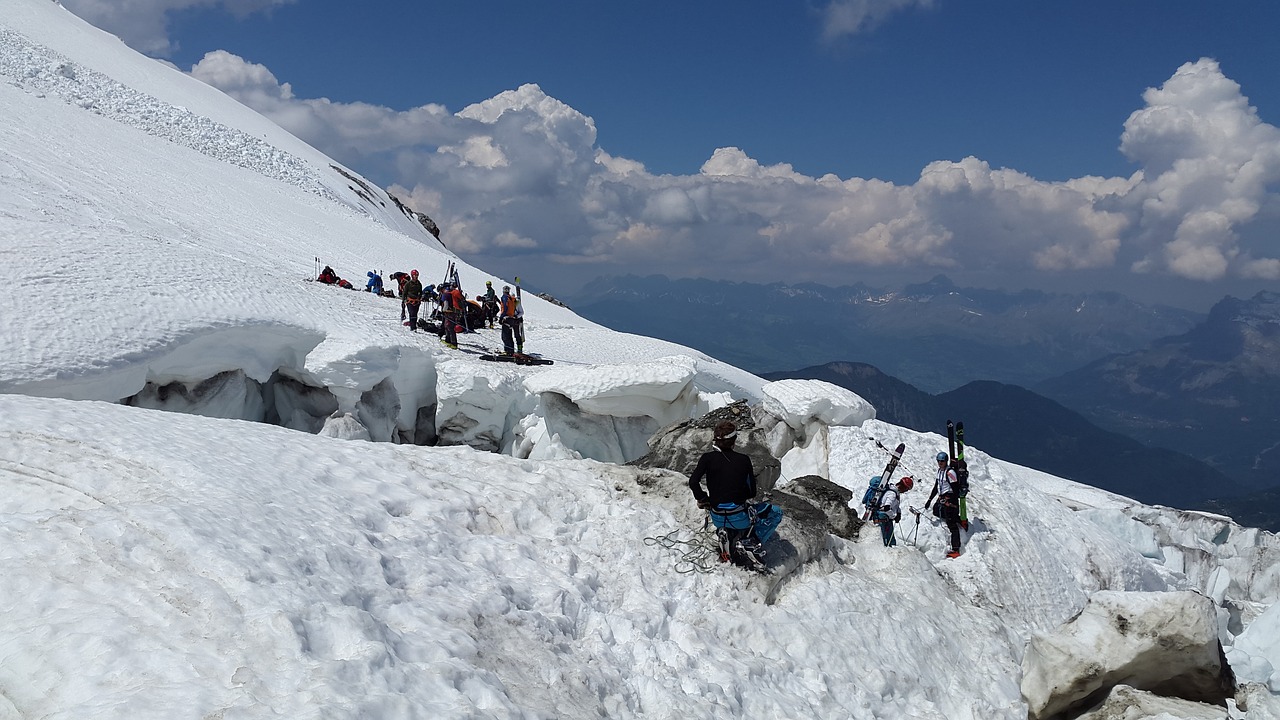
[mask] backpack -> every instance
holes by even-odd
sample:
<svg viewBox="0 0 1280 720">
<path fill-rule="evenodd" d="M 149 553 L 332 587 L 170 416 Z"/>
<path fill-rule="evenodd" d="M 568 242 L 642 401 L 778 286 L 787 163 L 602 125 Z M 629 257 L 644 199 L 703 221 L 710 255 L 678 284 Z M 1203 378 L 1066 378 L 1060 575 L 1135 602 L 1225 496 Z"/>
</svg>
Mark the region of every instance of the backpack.
<svg viewBox="0 0 1280 720">
<path fill-rule="evenodd" d="M 747 504 L 723 503 L 709 509 L 710 518 L 715 529 L 719 545 L 721 562 L 727 562 L 759 572 L 767 572 L 766 555 L 763 546 L 773 535 L 783 516 L 782 509 L 768 503 Z"/>
<path fill-rule="evenodd" d="M 955 492 L 958 497 L 967 497 L 969 490 L 969 472 L 967 468 L 967 462 L 962 459 L 957 459 L 952 461 L 951 466 L 956 475 Z"/>
<path fill-rule="evenodd" d="M 872 478 L 866 491 L 862 499 L 862 505 L 869 507 L 876 503 L 877 497 L 880 494 L 881 476 L 877 475 Z"/>
<path fill-rule="evenodd" d="M 902 518 L 900 509 L 891 516 L 888 510 L 881 509 L 885 502 L 884 498 L 888 496 L 890 492 L 900 495 L 895 488 L 886 488 L 885 492 L 881 494 L 876 502 L 876 506 L 872 508 L 872 519 L 879 522 L 892 521 L 898 521 Z"/>
</svg>

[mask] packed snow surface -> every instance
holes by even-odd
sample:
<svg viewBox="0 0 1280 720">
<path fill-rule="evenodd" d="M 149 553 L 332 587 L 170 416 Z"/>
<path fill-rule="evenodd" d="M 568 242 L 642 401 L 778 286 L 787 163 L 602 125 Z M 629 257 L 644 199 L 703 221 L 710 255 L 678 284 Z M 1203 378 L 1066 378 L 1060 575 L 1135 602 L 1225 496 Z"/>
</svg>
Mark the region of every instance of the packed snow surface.
<svg viewBox="0 0 1280 720">
<path fill-rule="evenodd" d="M 47 0 L 6 0 L 0 27 L 0 297 L 0 612 L 0 718 L 580 718 L 1026 718 L 1018 668 L 1027 639 L 1074 616 L 1094 591 L 1197 589 L 1213 599 L 1230 663 L 1261 699 L 1278 689 L 1275 601 L 1280 591 L 1275 537 L 1211 516 L 1151 507 L 986 456 L 973 428 L 971 526 L 960 559 L 944 559 L 945 529 L 928 515 L 905 514 L 894 549 L 869 532 L 855 542 L 832 537 L 828 553 L 790 578 L 768 605 L 740 569 L 681 574 L 682 541 L 700 542 L 691 496 L 649 493 L 642 470 L 626 466 L 657 427 L 741 399 L 762 403 L 794 436 L 794 447 L 779 447 L 787 478 L 817 472 L 859 495 L 899 441 L 908 445 L 901 467 L 919 481 L 902 505 L 921 506 L 943 438 L 881 423 L 861 398 L 817 382 L 770 383 L 683 346 L 608 330 L 526 294 L 526 350 L 556 360 L 552 367 L 524 367 L 479 360 L 501 344 L 495 329 L 463 335 L 458 351 L 401 325 L 399 301 L 312 282 L 319 260 L 348 278 L 415 268 L 435 283 L 453 261 L 468 292 L 498 279 L 456 258 L 377 189 L 250 111 L 170 67 L 142 58 Z"/>
</svg>

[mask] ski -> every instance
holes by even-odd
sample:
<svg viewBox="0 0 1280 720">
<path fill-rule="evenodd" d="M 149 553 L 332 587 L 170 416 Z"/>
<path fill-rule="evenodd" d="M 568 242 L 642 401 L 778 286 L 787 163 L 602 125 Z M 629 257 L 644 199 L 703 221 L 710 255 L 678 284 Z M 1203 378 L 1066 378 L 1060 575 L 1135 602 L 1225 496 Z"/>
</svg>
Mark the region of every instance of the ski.
<svg viewBox="0 0 1280 720">
<path fill-rule="evenodd" d="M 528 355 L 522 353 L 510 354 L 484 354 L 479 356 L 479 359 L 494 362 L 507 362 L 522 365 L 551 365 L 555 362 L 549 359 Z"/>
<path fill-rule="evenodd" d="M 520 279 L 518 276 L 514 278 L 516 293 L 516 299 L 517 307 L 523 309 L 521 289 Z M 522 348 L 525 341 L 524 324 L 522 321 L 519 325 L 519 334 L 517 338 L 518 345 Z"/>
<path fill-rule="evenodd" d="M 968 531 L 969 523 L 967 508 L 967 497 L 969 490 L 969 473 L 965 456 L 964 422 L 956 422 L 955 429 L 955 451 L 951 464 L 957 476 L 957 487 L 959 518 L 960 524 L 963 530 Z"/>
<path fill-rule="evenodd" d="M 880 476 L 880 481 L 875 491 L 872 502 L 866 505 L 862 518 L 865 522 L 870 519 L 875 507 L 879 506 L 884 494 L 891 486 L 891 476 L 896 469 L 905 451 L 905 443 L 900 443 L 890 454 L 890 458 Z M 877 440 L 876 445 L 885 449 Z"/>
<path fill-rule="evenodd" d="M 946 427 L 948 443 L 948 459 L 953 460 L 957 457 L 956 452 L 956 425 L 949 418 L 946 423 Z"/>
</svg>

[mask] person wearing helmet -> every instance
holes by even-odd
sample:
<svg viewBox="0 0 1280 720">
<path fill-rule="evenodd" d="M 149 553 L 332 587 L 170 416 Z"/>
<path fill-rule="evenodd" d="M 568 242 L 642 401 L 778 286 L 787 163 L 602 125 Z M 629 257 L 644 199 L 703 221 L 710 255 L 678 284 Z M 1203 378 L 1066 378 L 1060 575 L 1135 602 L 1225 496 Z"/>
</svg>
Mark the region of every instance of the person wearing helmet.
<svg viewBox="0 0 1280 720">
<path fill-rule="evenodd" d="M 901 520 L 900 502 L 901 494 L 912 489 L 914 482 L 910 476 L 904 476 L 892 487 L 886 490 L 881 497 L 879 504 L 872 514 L 872 521 L 879 525 L 885 547 L 896 546 L 896 541 L 894 524 Z"/>
<path fill-rule="evenodd" d="M 499 301 L 500 323 L 502 330 L 502 338 L 505 355 L 512 355 L 523 352 L 523 309 L 517 296 L 513 295 L 509 286 L 504 285 L 502 295 Z"/>
<path fill-rule="evenodd" d="M 500 306 L 499 299 L 493 287 L 492 281 L 486 281 L 486 285 L 485 292 L 481 301 L 487 327 L 492 329 L 497 321 L 500 311 Z"/>
<path fill-rule="evenodd" d="M 423 289 L 418 270 L 413 269 L 402 290 L 402 305 L 407 309 L 410 329 L 416 332 L 418 321 L 418 315 Z"/>
<path fill-rule="evenodd" d="M 936 457 L 938 468 L 934 486 L 924 506 L 927 510 L 937 497 L 937 503 L 933 508 L 933 514 L 945 522 L 950 534 L 950 550 L 945 556 L 949 558 L 959 557 L 961 545 L 957 490 L 958 480 L 954 469 L 949 467 L 947 452 L 939 452 Z"/>
<path fill-rule="evenodd" d="M 458 349 L 457 336 L 458 331 L 464 331 L 466 305 L 465 298 L 457 282 L 445 283 L 445 289 L 440 292 L 443 332 L 442 341 L 445 346 L 451 349 Z"/>
</svg>

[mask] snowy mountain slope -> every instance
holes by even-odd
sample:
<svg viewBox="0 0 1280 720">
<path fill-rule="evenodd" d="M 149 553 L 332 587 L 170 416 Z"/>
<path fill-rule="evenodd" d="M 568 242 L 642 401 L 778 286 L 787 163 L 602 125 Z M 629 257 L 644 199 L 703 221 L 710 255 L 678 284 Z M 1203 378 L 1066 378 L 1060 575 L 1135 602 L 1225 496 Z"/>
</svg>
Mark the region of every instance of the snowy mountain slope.
<svg viewBox="0 0 1280 720">
<path fill-rule="evenodd" d="M 1032 474 L 994 459 L 975 449 L 966 453 L 971 468 L 972 526 L 966 542 L 967 555 L 956 562 L 943 562 L 943 554 L 948 547 L 943 524 L 925 511 L 918 532 L 928 556 L 953 586 L 953 591 L 967 597 L 975 606 L 992 609 L 1006 622 L 1024 632 L 1048 630 L 1067 618 L 1057 615 L 1065 607 L 1080 608 L 1091 592 L 1102 589 L 1156 590 L 1179 586 L 1183 581 L 1143 558 L 1128 544 L 1097 542 L 1097 531 L 1086 519 L 1061 504 L 1027 478 Z M 833 428 L 830 443 L 832 481 L 852 489 L 859 498 L 870 474 L 877 474 L 888 457 L 868 439 L 874 437 L 890 448 L 903 441 L 907 446 L 901 468 L 917 480 L 916 489 L 903 495 L 903 504 L 923 508 L 933 482 L 933 455 L 947 444 L 945 437 L 912 431 L 872 420 L 857 428 Z M 900 533 L 912 532 L 915 518 L 905 511 Z M 1117 497 L 1107 505 L 1114 506 L 1123 500 Z M 1029 554 L 1037 556 L 1026 565 Z"/>
<path fill-rule="evenodd" d="M 915 544 L 886 549 L 868 531 L 858 542 L 831 538 L 830 553 L 787 580 L 773 605 L 764 604 L 745 573 L 724 566 L 704 575 L 677 572 L 680 550 L 663 548 L 658 538 L 692 539 L 703 518 L 683 489 L 669 497 L 644 492 L 637 469 L 580 458 L 633 452 L 658 423 L 764 393 L 761 379 L 678 345 L 611 331 L 535 298 L 527 298 L 528 348 L 557 358 L 553 370 L 497 365 L 476 360 L 477 348 L 498 346 L 494 330 L 466 336 L 460 352 L 400 326 L 396 301 L 308 282 L 314 254 L 355 279 L 367 269 L 419 268 L 429 282 L 440 277 L 451 256 L 285 177 L 204 150 L 230 138 L 220 129 L 256 127 L 174 72 L 156 70 L 43 0 L 12 0 L 0 26 L 25 37 L 0 46 L 0 276 L 9 292 L 0 297 L 0 610 L 0 718 L 550 717 L 1022 718 L 1018 665 L 1028 638 L 1074 615 L 1093 590 L 1202 589 L 1220 608 L 1222 638 L 1244 678 L 1277 688 L 1274 600 L 1279 588 L 1276 538 L 1213 517 L 1145 507 L 973 452 L 975 524 L 961 559 L 942 558 L 942 529 L 924 520 Z M 906 502 L 920 504 L 941 438 L 867 420 L 856 427 L 820 427 L 790 465 L 792 476 L 819 467 L 857 494 L 885 462 L 870 438 L 908 443 L 904 466 L 923 481 Z M 176 107 L 199 108 L 216 143 L 174 141 L 148 122 L 156 105 L 124 103 L 107 115 L 48 88 L 97 72 Z M 344 439 L 412 439 L 426 426 L 446 444 L 490 444 L 507 454 Z M 265 416 L 268 403 L 283 426 L 300 427 L 308 402 L 323 408 L 311 433 L 237 420 Z M 237 154 L 277 167 L 273 147 L 309 157 L 287 138 Z M 43 52 L 83 43 L 70 78 Z M 463 284 L 474 293 L 490 275 L 462 263 Z M 114 405 L 127 398 L 209 418 Z"/>
<path fill-rule="evenodd" d="M 927 552 L 834 540 L 841 563 L 791 582 L 773 607 L 744 589 L 749 577 L 736 569 L 703 575 L 674 573 L 675 554 L 640 540 L 695 526 L 691 502 L 640 496 L 628 469 L 577 461 L 523 461 L 464 448 L 429 449 L 323 438 L 266 426 L 120 407 L 0 395 L 0 479 L 6 485 L 3 533 L 6 623 L 3 692 L 25 718 L 60 712 L 75 716 L 264 717 L 269 715 L 359 717 L 588 717 L 1022 717 L 1016 666 L 1029 631 L 1065 620 L 1078 608 L 1087 587 L 1163 588 L 1152 572 L 1137 586 L 1145 561 L 1134 551 L 1098 543 L 1090 523 L 1032 491 L 998 495 L 984 482 L 981 496 L 990 527 L 975 534 L 965 558 L 942 566 L 937 529 L 921 529 Z M 1031 533 L 1051 525 L 1066 545 L 1021 542 L 1009 516 L 1022 517 Z M 924 438 L 906 432 L 907 441 L 923 456 Z M 1096 559 L 1086 565 L 1075 548 Z"/>
<path fill-rule="evenodd" d="M 88 24 L 55 3 L 17 0 L 5 3 L 4 29 L 0 29 L 0 73 L 47 94 L 117 121 L 128 123 L 147 133 L 308 189 L 436 249 L 445 250 L 438 239 L 383 191 L 248 108 L 170 66 L 145 57 L 125 47 L 118 39 Z"/>
<path fill-rule="evenodd" d="M 42 81 L 52 76 L 80 82 L 92 73 L 81 67 L 65 77 L 39 46 L 7 41 L 0 49 L 7 81 L 0 88 L 7 111 L 0 120 L 0 159 L 6 191 L 0 199 L 10 233 L 23 247 L 4 267 L 6 285 L 15 290 L 14 322 L 4 327 L 6 346 L 21 349 L 0 359 L 0 388 L 46 395 L 119 401 L 140 391 L 144 382 L 200 381 L 222 371 L 243 370 L 249 378 L 264 383 L 275 369 L 355 398 L 394 375 L 407 412 L 418 409 L 414 379 L 440 350 L 435 344 L 406 335 L 398 323 L 398 302 L 302 282 L 314 273 L 313 255 L 362 285 L 365 269 L 420 269 L 428 282 L 440 279 L 451 256 L 389 226 L 333 202 L 313 185 L 236 160 L 256 156 L 271 168 L 279 150 L 266 144 L 246 147 L 234 158 L 218 158 L 149 131 L 152 106 L 123 105 L 127 123 L 47 92 Z M 528 300 L 531 349 L 554 352 L 565 333 L 585 335 L 572 352 L 556 354 L 564 361 L 639 360 L 690 351 L 661 341 L 643 341 L 615 349 L 612 333 L 532 296 Z M 124 74 L 148 81 L 162 75 L 161 88 L 188 106 L 215 105 L 205 85 L 169 70 L 141 73 L 133 65 L 146 61 L 121 48 L 130 58 Z M 710 384 L 752 389 L 760 380 L 727 366 Z M 477 292 L 491 276 L 460 263 L 464 289 Z M 207 144 L 216 147 L 229 141 L 224 128 L 192 127 L 215 132 Z M 255 360 L 243 369 L 227 362 L 232 355 Z M 75 20 L 55 7 L 58 23 Z M 238 105 L 225 116 L 249 113 Z M 51 302 L 51 290 L 67 302 Z"/>
</svg>

